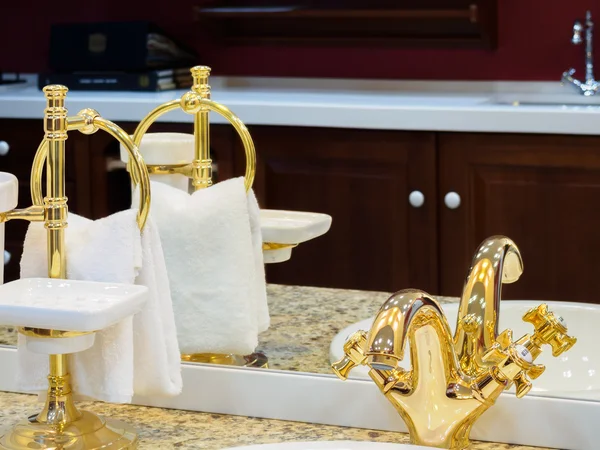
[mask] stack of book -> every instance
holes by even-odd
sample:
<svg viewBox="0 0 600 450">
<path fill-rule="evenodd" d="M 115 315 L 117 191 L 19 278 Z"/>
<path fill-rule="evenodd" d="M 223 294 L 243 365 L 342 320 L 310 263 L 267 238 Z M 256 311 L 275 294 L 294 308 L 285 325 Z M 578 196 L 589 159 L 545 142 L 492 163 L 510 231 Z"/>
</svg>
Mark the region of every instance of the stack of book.
<svg viewBox="0 0 600 450">
<path fill-rule="evenodd" d="M 154 24 L 147 22 L 115 22 L 111 23 L 86 23 L 53 25 L 51 33 L 49 66 L 53 71 L 40 74 L 38 80 L 39 89 L 49 84 L 63 84 L 74 90 L 119 91 L 161 91 L 175 89 L 185 89 L 192 86 L 192 78 L 189 68 L 198 63 L 196 53 L 168 36 Z"/>
</svg>

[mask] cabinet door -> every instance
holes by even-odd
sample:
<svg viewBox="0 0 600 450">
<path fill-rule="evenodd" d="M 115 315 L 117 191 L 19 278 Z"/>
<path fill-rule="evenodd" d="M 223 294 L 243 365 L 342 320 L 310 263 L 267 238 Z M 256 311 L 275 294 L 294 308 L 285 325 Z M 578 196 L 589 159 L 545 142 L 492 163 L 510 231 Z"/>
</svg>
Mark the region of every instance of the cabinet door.
<svg viewBox="0 0 600 450">
<path fill-rule="evenodd" d="M 479 243 L 487 237 L 497 234 L 505 235 L 513 239 L 520 248 L 524 262 L 524 272 L 520 280 L 510 285 L 505 285 L 503 297 L 508 298 L 594 302 L 600 301 L 600 280 L 598 262 L 600 249 L 600 138 L 583 136 L 514 135 L 499 134 L 441 134 L 440 139 L 440 211 L 441 293 L 448 295 L 460 294 L 469 263 Z M 456 192 L 462 199 L 457 209 L 449 209 L 442 201 L 448 192 Z"/>
<path fill-rule="evenodd" d="M 252 127 L 250 131 L 255 141 L 258 158 L 258 166 L 255 188 L 262 208 L 307 211 L 325 213 L 333 217 L 332 227 L 326 235 L 300 245 L 293 250 L 291 261 L 267 266 L 267 281 L 274 283 L 390 291 L 411 287 L 420 288 L 435 292 L 437 288 L 437 274 L 435 140 L 432 133 L 420 133 L 314 128 Z M 417 190 L 423 193 L 425 201 L 421 207 L 409 206 L 409 193 Z M 239 172 L 245 163 L 242 149 L 236 149 L 236 168 Z"/>
</svg>

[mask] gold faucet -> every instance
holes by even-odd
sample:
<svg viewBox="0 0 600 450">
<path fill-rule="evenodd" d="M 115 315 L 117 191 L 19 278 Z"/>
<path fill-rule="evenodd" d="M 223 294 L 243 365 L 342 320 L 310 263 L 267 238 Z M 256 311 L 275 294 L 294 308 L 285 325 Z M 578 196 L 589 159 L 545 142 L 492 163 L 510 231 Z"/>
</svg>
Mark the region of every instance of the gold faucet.
<svg viewBox="0 0 600 450">
<path fill-rule="evenodd" d="M 502 282 L 515 282 L 522 273 L 523 267 L 519 250 L 511 240 L 505 237 L 495 236 L 483 242 L 474 258 L 465 285 L 459 309 L 457 328 L 453 339 L 447 318 L 437 301 L 425 292 L 413 289 L 402 290 L 392 295 L 381 307 L 369 332 L 359 331 L 353 334 L 344 345 L 345 358 L 332 365 L 333 371 L 343 380 L 347 379 L 351 370 L 359 364 L 370 367 L 369 375 L 400 414 L 407 425 L 413 444 L 457 450 L 468 447 L 471 428 L 477 419 L 493 404 L 502 392 L 515 384 L 517 397 L 523 397 L 531 388 L 531 380 L 541 375 L 546 367 L 533 363 L 540 354 L 543 344 L 551 345 L 553 355 L 557 356 L 574 346 L 576 339 L 567 335 L 567 329 L 562 319 L 549 312 L 545 303 L 524 314 L 523 320 L 534 325 L 534 331 L 513 342 L 512 331 L 508 329 L 498 335 L 497 326 Z M 407 342 L 412 363 L 410 369 L 401 366 Z"/>
</svg>

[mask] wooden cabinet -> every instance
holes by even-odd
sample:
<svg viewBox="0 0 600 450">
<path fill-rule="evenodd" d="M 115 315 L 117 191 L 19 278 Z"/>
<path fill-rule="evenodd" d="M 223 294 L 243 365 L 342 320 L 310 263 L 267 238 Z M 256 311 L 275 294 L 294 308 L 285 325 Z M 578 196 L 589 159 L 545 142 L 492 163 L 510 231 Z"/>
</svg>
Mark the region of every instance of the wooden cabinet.
<svg viewBox="0 0 600 450">
<path fill-rule="evenodd" d="M 328 234 L 295 248 L 291 261 L 267 266 L 267 280 L 276 283 L 389 291 L 412 287 L 443 295 L 459 295 L 474 251 L 484 238 L 500 233 L 514 239 L 524 256 L 525 272 L 517 283 L 503 287 L 503 298 L 600 302 L 600 284 L 596 259 L 600 252 L 600 213 L 596 212 L 600 197 L 600 137 L 548 135 L 411 132 L 292 127 L 254 126 L 250 128 L 257 150 L 257 174 L 254 188 L 262 208 L 312 211 L 330 214 L 334 221 Z M 96 219 L 130 206 L 130 179 L 124 169 L 108 171 L 109 161 L 119 159 L 119 144 L 103 132 L 88 136 L 72 132 L 67 142 L 66 185 L 70 211 Z M 20 180 L 19 207 L 30 205 L 29 176 L 33 156 L 43 136 L 41 120 L 0 120 L 0 140 L 9 144 L 9 152 L 0 156 L 0 170 L 14 173 Z M 232 127 L 225 125 L 211 126 L 211 150 L 216 166 L 216 181 L 244 174 L 245 155 Z M 6 281 L 16 278 L 27 222 L 16 221 L 7 223 L 6 246 L 12 257 L 4 272 Z M 191 123 L 158 123 L 151 132 L 193 132 Z M 132 132 L 136 123 L 120 123 L 126 131 Z M 452 192 L 454 205 L 445 201 Z"/>
<path fill-rule="evenodd" d="M 251 127 L 260 158 L 255 187 L 263 208 L 290 209 L 323 212 L 333 216 L 333 226 L 327 235 L 297 247 L 290 262 L 268 267 L 268 281 L 278 283 L 394 291 L 409 287 L 417 287 L 435 294 L 459 296 L 471 259 L 479 243 L 490 235 L 501 234 L 511 237 L 521 249 L 525 264 L 524 274 L 517 283 L 505 286 L 503 296 L 509 298 L 598 302 L 600 279 L 596 274 L 596 255 L 600 254 L 600 214 L 595 212 L 600 193 L 600 137 L 511 134 L 433 133 L 274 127 Z M 410 193 L 417 190 L 423 193 L 425 201 L 421 207 L 412 207 L 408 200 Z M 236 150 L 236 170 L 241 173 L 243 166 L 243 152 Z M 448 193 L 454 195 L 455 204 L 445 201 Z"/>
<path fill-rule="evenodd" d="M 598 260 L 600 251 L 600 138 L 581 136 L 551 136 L 504 134 L 455 134 L 439 135 L 439 198 L 443 199 L 448 192 L 457 192 L 461 198 L 461 206 L 453 210 L 443 205 L 440 211 L 440 292 L 450 295 L 458 295 L 462 288 L 462 281 L 474 250 L 484 238 L 497 234 L 508 235 L 518 244 L 524 259 L 524 273 L 519 281 L 511 285 L 505 285 L 503 297 L 510 298 L 596 302 L 600 301 L 600 283 Z"/>
<path fill-rule="evenodd" d="M 408 286 L 418 286 L 433 291 L 437 290 L 437 268 L 435 156 L 435 136 L 431 133 L 393 132 L 316 128 L 250 127 L 258 153 L 258 166 L 255 188 L 262 208 L 312 211 L 330 214 L 334 218 L 329 234 L 294 248 L 291 261 L 267 266 L 268 282 L 378 290 L 390 290 Z M 410 207 L 408 197 L 412 190 L 422 191 L 426 202 L 419 208 Z M 236 149 L 236 170 L 241 173 L 245 162 L 242 149 Z"/>
<path fill-rule="evenodd" d="M 224 39 L 229 43 L 241 45 L 291 45 L 306 44 L 313 46 L 351 45 L 355 47 L 376 46 L 479 48 L 496 49 L 498 8 L 496 0 L 405 0 L 401 2 L 386 0 L 321 0 L 317 1 L 295 0 L 271 0 L 254 3 L 252 8 L 247 8 L 248 0 L 220 0 L 194 7 L 200 25 L 204 31 L 212 31 L 212 40 Z"/>
</svg>

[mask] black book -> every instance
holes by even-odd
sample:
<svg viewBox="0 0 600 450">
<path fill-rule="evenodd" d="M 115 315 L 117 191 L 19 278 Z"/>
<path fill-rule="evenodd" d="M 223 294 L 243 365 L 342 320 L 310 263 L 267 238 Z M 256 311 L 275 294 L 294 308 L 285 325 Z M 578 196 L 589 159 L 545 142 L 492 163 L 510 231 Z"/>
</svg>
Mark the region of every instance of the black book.
<svg viewBox="0 0 600 450">
<path fill-rule="evenodd" d="M 54 73 L 40 74 L 37 86 L 41 89 L 48 84 L 61 84 L 67 86 L 70 90 L 77 91 L 85 90 L 90 91 L 135 91 L 152 92 L 188 88 L 192 86 L 191 78 L 172 70 L 158 70 L 132 73 L 124 72 L 91 72 L 69 73 Z M 180 69 L 185 70 L 188 74 L 190 69 Z"/>
<path fill-rule="evenodd" d="M 174 39 L 153 23 L 141 21 L 115 22 L 56 24 L 51 26 L 49 65 L 51 70 L 62 73 L 79 71 L 96 72 L 102 71 L 122 72 L 131 72 L 179 67 L 191 67 L 197 64 L 197 56 L 194 50 Z"/>
</svg>

